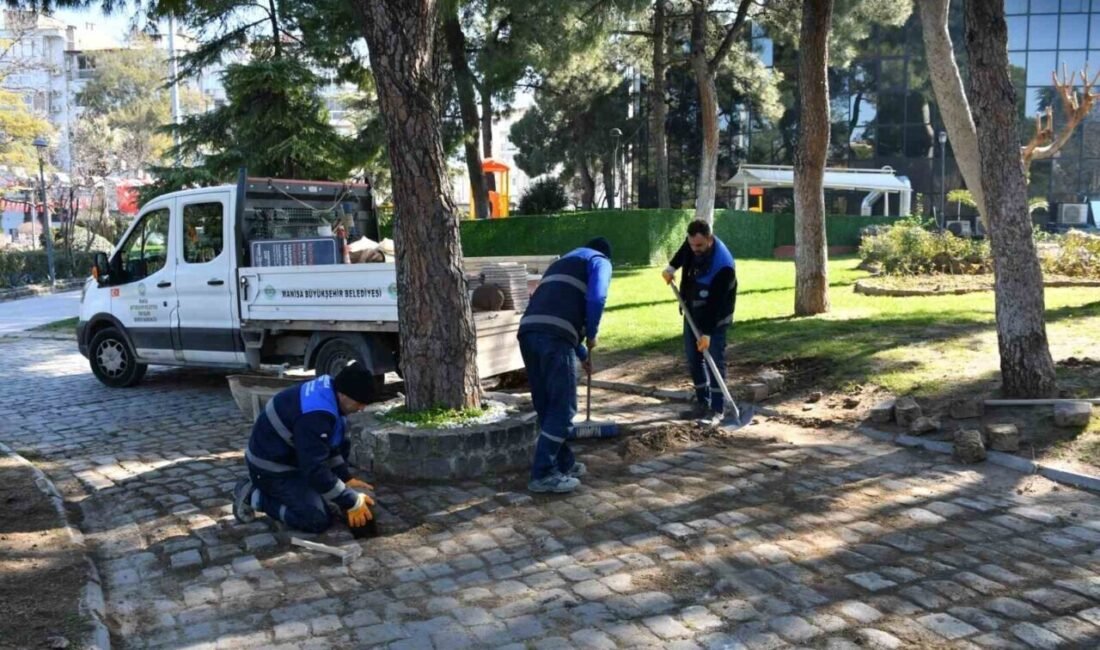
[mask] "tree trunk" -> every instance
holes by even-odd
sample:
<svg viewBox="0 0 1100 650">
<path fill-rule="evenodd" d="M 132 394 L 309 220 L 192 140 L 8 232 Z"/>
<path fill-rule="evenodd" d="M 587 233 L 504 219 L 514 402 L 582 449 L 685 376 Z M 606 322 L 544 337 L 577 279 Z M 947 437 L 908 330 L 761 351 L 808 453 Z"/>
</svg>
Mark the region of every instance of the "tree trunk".
<svg viewBox="0 0 1100 650">
<path fill-rule="evenodd" d="M 955 160 L 966 184 L 974 199 L 979 213 L 988 226 L 982 183 L 982 162 L 978 144 L 978 138 L 968 99 L 956 61 L 948 26 L 950 0 L 919 0 L 916 4 L 919 10 L 927 65 L 934 93 L 946 131 L 950 140 Z"/>
<path fill-rule="evenodd" d="M 667 87 L 666 26 L 666 0 L 656 0 L 654 12 L 652 43 L 653 47 L 652 58 L 653 72 L 649 89 L 649 139 L 654 158 L 658 208 L 667 209 L 671 207 L 669 182 L 669 169 L 666 127 L 668 111 L 666 100 Z"/>
<path fill-rule="evenodd" d="M 995 0 L 965 2 L 967 50 L 970 62 L 970 93 L 981 161 L 981 182 L 990 234 L 995 276 L 995 302 L 1003 391 L 1006 396 L 1039 398 L 1056 396 L 1057 390 L 1055 371 L 1046 335 L 1043 278 L 1032 235 L 1032 225 L 1028 214 L 1026 182 L 1020 156 L 1015 91 L 1008 74 L 1007 31 L 1003 3 Z"/>
<path fill-rule="evenodd" d="M 583 154 L 578 151 L 575 155 L 575 163 L 580 179 L 582 188 L 581 199 L 581 206 L 582 210 L 590 210 L 594 209 L 595 197 L 595 181 L 589 168 L 588 163 Z"/>
<path fill-rule="evenodd" d="M 463 138 L 467 168 L 471 184 L 471 200 L 475 208 L 474 212 L 476 219 L 487 219 L 490 215 L 488 196 L 479 148 L 479 130 L 478 109 L 472 74 L 469 68 L 466 56 L 466 40 L 457 13 L 458 7 L 456 3 L 444 23 L 444 29 L 449 56 L 455 79 L 463 129 Z"/>
<path fill-rule="evenodd" d="M 487 79 L 483 79 L 480 89 L 481 109 L 481 133 L 484 158 L 491 158 L 493 154 L 493 122 L 492 99 L 493 91 L 489 84 Z M 485 179 L 487 190 L 497 191 L 495 176 L 491 173 L 485 175 Z"/>
<path fill-rule="evenodd" d="M 829 311 L 826 231 L 825 226 L 824 172 L 829 144 L 830 130 L 829 92 L 827 78 L 828 52 L 828 36 L 834 0 L 805 0 L 802 5 L 802 17 L 799 48 L 799 118 L 798 145 L 795 152 L 794 183 L 796 263 L 795 315 L 811 315 Z"/>
<path fill-rule="evenodd" d="M 693 4 L 692 18 L 690 63 L 698 86 L 700 119 L 703 138 L 700 164 L 696 187 L 695 218 L 704 220 L 708 223 L 713 223 L 719 143 L 718 104 L 715 72 L 708 61 L 706 47 L 706 35 L 707 3 L 697 2 Z"/>
<path fill-rule="evenodd" d="M 472 314 L 463 272 L 458 222 L 451 196 L 441 137 L 441 118 L 438 103 L 437 74 L 440 62 L 435 55 L 437 8 L 435 0 L 358 0 L 357 5 L 369 50 L 371 69 L 376 79 L 380 107 L 386 129 L 393 188 L 401 365 L 406 385 L 407 407 L 415 411 L 434 407 L 463 408 L 479 406 L 481 397 Z"/>
</svg>

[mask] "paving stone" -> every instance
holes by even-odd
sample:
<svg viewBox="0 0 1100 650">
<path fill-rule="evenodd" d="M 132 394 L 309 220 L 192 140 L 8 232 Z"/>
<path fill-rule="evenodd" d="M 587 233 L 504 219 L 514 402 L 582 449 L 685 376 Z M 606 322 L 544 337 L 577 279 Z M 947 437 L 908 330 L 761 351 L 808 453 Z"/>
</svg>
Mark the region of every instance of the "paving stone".
<svg viewBox="0 0 1100 650">
<path fill-rule="evenodd" d="M 689 627 L 695 630 L 702 631 L 708 631 L 722 626 L 723 624 L 721 619 L 702 606 L 697 605 L 684 609 L 680 614 L 680 619 Z"/>
<path fill-rule="evenodd" d="M 839 613 L 852 619 L 858 623 L 866 624 L 871 623 L 881 618 L 883 614 L 873 607 L 859 601 L 845 601 L 838 604 L 836 609 Z"/>
<path fill-rule="evenodd" d="M 201 565 L 203 561 L 199 550 L 189 550 L 177 553 L 171 556 L 171 565 L 173 569 L 182 569 Z"/>
<path fill-rule="evenodd" d="M 369 645 L 381 644 L 408 636 L 406 631 L 401 625 L 394 623 L 383 623 L 381 624 L 360 628 L 355 632 L 357 641 L 362 644 Z"/>
<path fill-rule="evenodd" d="M 667 615 L 659 615 L 643 619 L 642 622 L 649 630 L 662 639 L 668 640 L 683 637 L 689 635 L 691 631 L 675 619 Z"/>
<path fill-rule="evenodd" d="M 1006 597 L 1002 597 L 988 601 L 985 605 L 986 609 L 1001 615 L 1011 620 L 1024 620 L 1037 618 L 1041 616 L 1040 611 L 1029 605 L 1016 599 Z"/>
<path fill-rule="evenodd" d="M 872 572 L 848 574 L 846 578 L 852 582 L 870 591 L 875 592 L 897 586 L 896 582 L 884 578 L 879 574 Z"/>
<path fill-rule="evenodd" d="M 1070 616 L 1064 616 L 1045 622 L 1043 626 L 1071 644 L 1080 647 L 1087 647 L 1090 643 L 1094 645 L 1100 644 L 1100 631 L 1097 627 L 1078 618 Z"/>
<path fill-rule="evenodd" d="M 810 624 L 804 619 L 798 616 L 783 616 L 774 618 L 768 620 L 768 626 L 780 636 L 786 640 L 799 643 L 808 641 L 822 634 L 822 630 Z"/>
<path fill-rule="evenodd" d="M 1045 649 L 1049 648 L 1051 649 L 1056 648 L 1064 643 L 1062 639 L 1057 634 L 1028 622 L 1023 622 L 1012 626 L 1010 630 L 1016 637 L 1031 647 Z"/>
<path fill-rule="evenodd" d="M 873 628 L 862 628 L 856 633 L 861 642 L 861 647 L 877 650 L 892 650 L 903 647 L 903 641 L 885 631 Z"/>
<path fill-rule="evenodd" d="M 917 621 L 930 630 L 938 635 L 950 640 L 954 640 L 979 633 L 979 630 L 968 624 L 948 614 L 942 613 L 935 613 L 918 618 Z"/>
<path fill-rule="evenodd" d="M 273 534 L 267 533 L 262 533 L 246 537 L 244 541 L 246 550 L 252 552 L 277 545 L 277 541 Z"/>
</svg>

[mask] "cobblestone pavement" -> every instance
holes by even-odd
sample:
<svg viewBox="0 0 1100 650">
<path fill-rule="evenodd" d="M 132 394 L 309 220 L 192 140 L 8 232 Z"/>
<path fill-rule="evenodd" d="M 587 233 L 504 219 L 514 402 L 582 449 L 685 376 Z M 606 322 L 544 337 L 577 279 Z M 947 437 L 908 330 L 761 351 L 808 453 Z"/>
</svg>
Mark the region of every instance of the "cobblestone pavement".
<svg viewBox="0 0 1100 650">
<path fill-rule="evenodd" d="M 703 648 L 1096 647 L 1100 644 L 1100 506 L 1094 496 L 991 466 L 954 466 L 945 458 L 838 434 L 798 435 L 767 421 L 729 444 L 680 448 L 659 457 L 624 462 L 614 442 L 588 444 L 579 455 L 591 468 L 582 490 L 568 497 L 527 497 L 521 477 L 445 486 L 378 486 L 383 537 L 355 542 L 344 531 L 325 535 L 326 543 L 363 544 L 364 556 L 349 566 L 287 546 L 288 535 L 265 520 L 236 526 L 229 511 L 228 490 L 240 470 L 248 426 L 231 401 L 222 373 L 154 369 L 137 389 L 114 390 L 99 386 L 70 342 L 0 340 L 1 439 L 20 450 L 48 472 L 79 510 L 103 580 L 113 640 L 118 647 L 220 647 L 562 648 Z M 649 401 L 625 397 L 615 404 L 619 417 L 636 419 L 663 413 Z"/>
</svg>

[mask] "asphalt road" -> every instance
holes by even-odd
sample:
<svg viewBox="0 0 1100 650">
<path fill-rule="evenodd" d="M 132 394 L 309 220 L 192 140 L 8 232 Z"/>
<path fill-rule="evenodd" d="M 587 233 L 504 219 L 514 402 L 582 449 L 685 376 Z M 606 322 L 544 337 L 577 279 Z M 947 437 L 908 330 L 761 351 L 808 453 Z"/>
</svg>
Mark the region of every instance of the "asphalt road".
<svg viewBox="0 0 1100 650">
<path fill-rule="evenodd" d="M 9 301 L 0 302 L 0 334 L 18 332 L 57 321 L 78 316 L 80 303 L 80 290 Z"/>
</svg>

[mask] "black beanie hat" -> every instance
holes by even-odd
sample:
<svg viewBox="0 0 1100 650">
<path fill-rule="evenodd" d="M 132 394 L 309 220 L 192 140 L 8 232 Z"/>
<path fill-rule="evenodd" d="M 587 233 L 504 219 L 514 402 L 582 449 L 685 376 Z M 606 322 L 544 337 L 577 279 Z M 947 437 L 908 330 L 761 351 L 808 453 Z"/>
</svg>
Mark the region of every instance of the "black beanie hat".
<svg viewBox="0 0 1100 650">
<path fill-rule="evenodd" d="M 375 398 L 374 376 L 358 364 L 351 364 L 342 369 L 333 380 L 333 385 L 335 392 L 343 394 L 361 404 L 371 403 Z"/>
<path fill-rule="evenodd" d="M 603 254 L 609 259 L 611 258 L 611 246 L 608 240 L 603 237 L 597 237 L 590 240 L 584 247 L 595 250 Z"/>
</svg>

